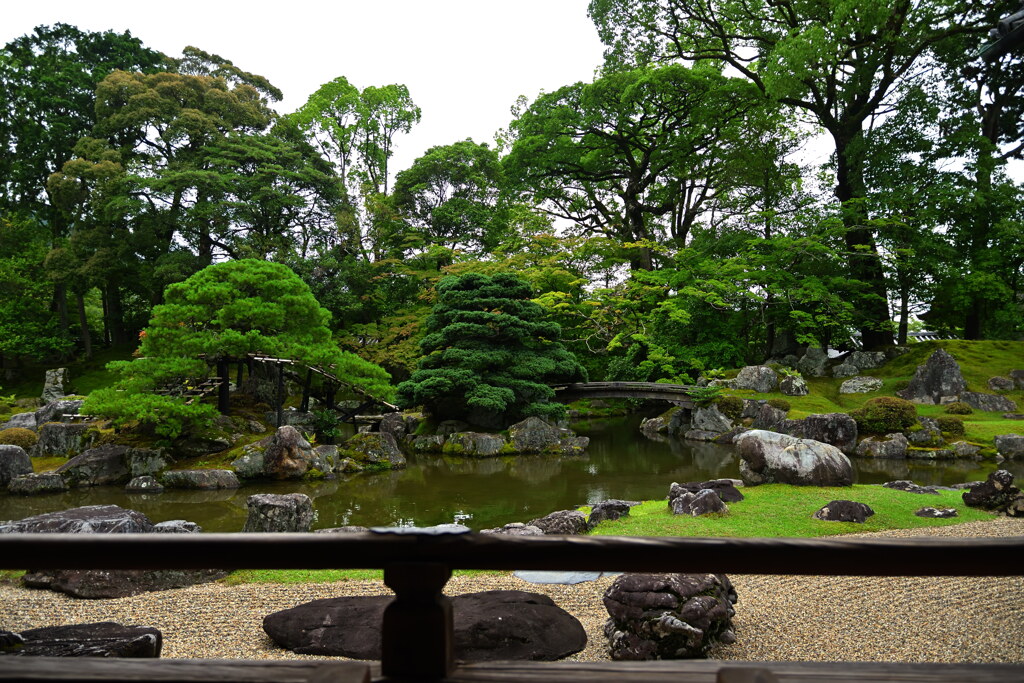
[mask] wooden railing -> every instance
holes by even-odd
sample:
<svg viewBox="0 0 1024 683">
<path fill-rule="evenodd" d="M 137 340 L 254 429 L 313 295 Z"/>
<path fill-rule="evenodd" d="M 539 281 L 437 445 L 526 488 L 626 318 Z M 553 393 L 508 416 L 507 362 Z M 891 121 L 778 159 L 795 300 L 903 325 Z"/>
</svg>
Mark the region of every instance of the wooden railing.
<svg viewBox="0 0 1024 683">
<path fill-rule="evenodd" d="M 633 382 L 619 381 L 617 382 L 589 382 L 554 386 L 556 401 L 566 403 L 586 398 L 619 398 L 663 400 L 685 407 L 692 408 L 695 404 L 690 392 L 700 388 L 689 385 L 667 384 L 648 382 Z"/>
<path fill-rule="evenodd" d="M 481 681 L 544 680 L 589 681 L 724 680 L 720 664 L 676 662 L 582 664 L 562 663 L 541 665 L 480 663 L 456 667 L 452 658 L 453 633 L 451 603 L 441 592 L 453 569 L 537 569 L 797 575 L 870 576 L 1021 576 L 1024 537 L 955 539 L 933 538 L 869 539 L 581 537 L 563 536 L 519 537 L 470 533 L 425 533 L 402 529 L 382 529 L 356 534 L 0 534 L 0 568 L 187 569 L 216 567 L 290 569 L 384 568 L 384 581 L 397 595 L 384 613 L 382 659 L 374 680 L 405 681 Z M 944 676 L 925 665 L 829 666 L 808 664 L 799 666 L 767 666 L 764 680 L 847 680 L 837 674 L 852 671 L 865 680 L 1024 680 L 1024 665 L 957 665 Z M 13 664 L 0 662 L 0 681 Z"/>
</svg>

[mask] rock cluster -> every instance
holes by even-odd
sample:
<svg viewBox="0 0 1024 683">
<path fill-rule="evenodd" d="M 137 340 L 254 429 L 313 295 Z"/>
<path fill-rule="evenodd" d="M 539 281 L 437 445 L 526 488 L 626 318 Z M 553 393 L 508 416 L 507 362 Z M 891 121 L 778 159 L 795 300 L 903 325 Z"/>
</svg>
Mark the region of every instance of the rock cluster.
<svg viewBox="0 0 1024 683">
<path fill-rule="evenodd" d="M 992 511 L 1000 512 L 1012 517 L 1019 517 L 1024 516 L 1024 494 L 1014 483 L 1014 476 L 1006 470 L 998 470 L 990 474 L 986 481 L 971 487 L 961 495 L 966 505 Z"/>
<path fill-rule="evenodd" d="M 945 404 L 961 401 L 978 410 L 998 412 L 1016 411 L 1016 403 L 1003 396 L 967 391 L 967 384 L 955 359 L 943 349 L 938 349 L 930 356 L 925 364 L 918 366 L 907 388 L 895 393 L 902 398 L 916 403 L 931 404 Z"/>
<path fill-rule="evenodd" d="M 610 617 L 605 626 L 605 634 L 609 641 L 610 656 L 614 660 L 644 660 L 694 658 L 706 656 L 708 649 L 718 642 L 735 643 L 731 620 L 735 612 L 736 594 L 727 576 L 710 574 L 645 574 L 627 573 L 617 578 L 606 591 L 603 600 Z"/>
</svg>

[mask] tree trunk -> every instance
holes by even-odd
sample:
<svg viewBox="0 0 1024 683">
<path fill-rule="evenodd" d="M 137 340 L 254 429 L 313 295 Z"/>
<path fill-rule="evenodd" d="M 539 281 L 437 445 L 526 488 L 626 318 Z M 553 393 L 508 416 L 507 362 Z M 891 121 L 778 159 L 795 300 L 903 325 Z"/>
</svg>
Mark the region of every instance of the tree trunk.
<svg viewBox="0 0 1024 683">
<path fill-rule="evenodd" d="M 863 135 L 858 126 L 857 130 L 850 133 L 832 131 L 836 145 L 837 179 L 835 193 L 842 206 L 843 219 L 846 230 L 845 239 L 850 277 L 865 284 L 867 291 L 856 296 L 855 309 L 859 315 L 856 323 L 860 330 L 863 347 L 867 350 L 894 343 L 889 326 L 891 321 L 883 269 L 872 231 L 867 226 L 867 212 L 863 202 L 866 192 L 860 148 Z"/>
<path fill-rule="evenodd" d="M 106 307 L 108 316 L 107 325 L 110 331 L 111 344 L 114 346 L 126 346 L 129 342 L 123 320 L 123 312 L 120 289 L 116 283 L 109 282 L 106 291 L 107 306 Z"/>
<path fill-rule="evenodd" d="M 84 294 L 80 293 L 76 293 L 77 307 L 79 320 L 80 334 L 82 342 L 84 356 L 88 359 L 92 357 L 92 351 L 91 336 L 86 315 L 84 299 Z"/>
</svg>

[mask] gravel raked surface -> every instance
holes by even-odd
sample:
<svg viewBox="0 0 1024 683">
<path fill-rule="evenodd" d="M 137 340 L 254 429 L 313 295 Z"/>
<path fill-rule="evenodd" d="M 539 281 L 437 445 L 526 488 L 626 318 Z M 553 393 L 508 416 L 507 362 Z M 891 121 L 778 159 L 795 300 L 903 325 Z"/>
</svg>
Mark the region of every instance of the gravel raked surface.
<svg viewBox="0 0 1024 683">
<path fill-rule="evenodd" d="M 734 620 L 737 643 L 715 648 L 713 658 L 756 661 L 780 660 L 946 662 L 1024 662 L 1024 578 L 902 578 L 731 575 L 739 597 Z M 208 584 L 114 600 L 78 600 L 48 591 L 0 585 L 0 629 L 17 631 L 42 626 L 106 621 L 158 627 L 164 634 L 163 657 L 276 659 L 305 658 L 278 647 L 262 631 L 263 616 L 314 599 L 344 595 L 380 595 L 390 591 L 378 581 L 348 581 L 329 584 L 252 584 L 232 587 Z M 517 589 L 544 593 L 581 621 L 588 633 L 588 648 L 570 659 L 587 661 L 608 660 L 602 628 L 607 616 L 601 598 L 613 577 L 571 586 L 530 584 L 508 574 L 452 578 L 445 591 L 452 594 L 498 589 Z M 876 537 L 939 536 L 1024 536 L 1024 519 L 999 518 L 992 521 L 872 534 Z"/>
</svg>

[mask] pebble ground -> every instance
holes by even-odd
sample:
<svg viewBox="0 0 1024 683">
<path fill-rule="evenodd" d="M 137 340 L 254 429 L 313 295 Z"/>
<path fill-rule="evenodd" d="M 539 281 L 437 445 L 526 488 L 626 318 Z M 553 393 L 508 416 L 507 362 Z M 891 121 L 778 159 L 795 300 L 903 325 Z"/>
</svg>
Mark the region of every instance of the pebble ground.
<svg viewBox="0 0 1024 683">
<path fill-rule="evenodd" d="M 943 662 L 1024 662 L 1024 578 L 901 578 L 732 575 L 739 598 L 734 619 L 737 643 L 717 646 L 710 654 L 715 659 L 758 661 L 789 660 Z M 343 595 L 379 595 L 391 592 L 379 581 L 348 581 L 329 584 L 253 584 L 238 586 L 208 584 L 114 600 L 78 600 L 48 591 L 0 585 L 0 629 L 17 631 L 34 627 L 102 621 L 154 626 L 164 633 L 164 658 L 309 659 L 278 647 L 261 630 L 263 616 L 310 600 Z M 571 586 L 531 584 L 509 575 L 455 576 L 445 590 L 451 594 L 498 589 L 518 589 L 544 593 L 583 622 L 590 644 L 573 661 L 608 660 L 602 628 L 607 614 L 600 599 L 613 577 Z M 1024 519 L 999 518 L 989 521 L 925 529 L 880 532 L 871 537 L 944 536 L 1024 536 Z"/>
</svg>

